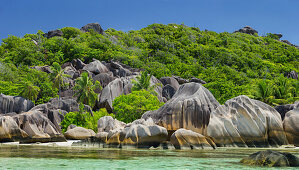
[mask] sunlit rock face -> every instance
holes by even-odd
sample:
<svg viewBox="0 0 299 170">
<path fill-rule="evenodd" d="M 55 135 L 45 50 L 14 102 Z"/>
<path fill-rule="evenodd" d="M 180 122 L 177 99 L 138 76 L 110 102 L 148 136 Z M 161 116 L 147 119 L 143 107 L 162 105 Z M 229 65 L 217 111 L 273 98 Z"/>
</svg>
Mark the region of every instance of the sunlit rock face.
<svg viewBox="0 0 299 170">
<path fill-rule="evenodd" d="M 210 122 L 207 129 L 207 135 L 213 138 L 217 146 L 227 146 L 260 147 L 277 146 L 281 145 L 288 144 L 285 133 L 283 128 L 281 116 L 275 109 L 264 103 L 256 100 L 251 99 L 246 96 L 242 95 L 229 100 L 225 104 L 220 106 L 214 111 L 211 114 Z"/>
<path fill-rule="evenodd" d="M 292 144 L 296 145 L 294 146 L 299 146 L 299 108 L 294 109 L 286 113 L 285 118 L 283 122 L 283 126 L 289 143 Z"/>
<path fill-rule="evenodd" d="M 182 129 L 180 129 L 176 131 L 171 135 L 170 141 L 174 146 L 177 149 L 211 149 L 215 148 L 215 144 L 211 140 L 200 134 L 192 131 L 190 130 Z"/>
<path fill-rule="evenodd" d="M 18 124 L 16 123 L 12 117 L 8 116 L 0 116 L 0 142 L 4 142 L 17 141 L 23 140 L 23 139 L 28 137 L 28 134 L 19 128 Z"/>
<path fill-rule="evenodd" d="M 146 113 L 141 117 L 145 119 L 152 118 L 156 124 L 166 128 L 169 131 L 170 135 L 175 131 L 181 128 L 187 129 L 205 135 L 207 126 L 208 126 L 210 117 L 210 113 L 216 109 L 219 104 L 210 91 L 205 88 L 201 84 L 192 82 L 181 85 L 177 92 L 174 95 L 166 104 L 159 109 L 155 111 L 150 111 Z"/>
</svg>

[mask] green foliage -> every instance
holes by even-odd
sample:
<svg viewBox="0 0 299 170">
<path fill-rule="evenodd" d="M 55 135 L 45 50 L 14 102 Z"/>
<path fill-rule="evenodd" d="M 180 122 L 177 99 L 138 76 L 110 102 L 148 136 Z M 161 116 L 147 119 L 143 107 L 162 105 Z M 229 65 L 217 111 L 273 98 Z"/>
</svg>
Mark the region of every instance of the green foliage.
<svg viewBox="0 0 299 170">
<path fill-rule="evenodd" d="M 142 114 L 146 112 L 146 111 L 155 110 L 161 107 L 164 103 L 159 102 L 158 98 L 149 92 L 143 89 L 139 91 L 134 91 L 130 94 L 126 95 L 122 95 L 114 99 L 113 106 L 115 114 L 116 119 L 127 123 L 131 122 L 137 119 L 141 118 Z"/>
<path fill-rule="evenodd" d="M 160 84 L 151 85 L 150 82 L 152 75 L 149 75 L 147 71 L 144 71 L 140 73 L 142 74 L 136 77 L 137 80 L 132 80 L 133 85 L 132 90 L 134 91 L 138 91 L 143 89 L 150 92 L 151 94 L 156 95 L 158 94 L 155 92 L 155 88 Z"/>
<path fill-rule="evenodd" d="M 63 37 L 67 39 L 72 38 L 74 38 L 78 36 L 82 33 L 79 29 L 71 27 L 65 27 L 60 30 L 63 32 Z"/>
<path fill-rule="evenodd" d="M 22 66 L 45 65 L 51 65 L 55 62 L 62 64 L 75 58 L 79 58 L 86 61 L 90 61 L 93 58 L 106 61 L 113 59 L 136 68 L 142 68 L 152 75 L 158 78 L 175 75 L 185 78 L 198 77 L 209 83 L 205 85 L 215 96 L 221 103 L 240 94 L 253 95 L 258 94 L 255 91 L 261 79 L 265 79 L 277 89 L 273 91 L 274 98 L 283 98 L 284 102 L 289 102 L 294 99 L 297 84 L 290 80 L 287 94 L 282 89 L 283 85 L 277 85 L 276 77 L 292 70 L 299 72 L 299 50 L 295 47 L 288 45 L 277 40 L 277 36 L 273 34 L 269 34 L 265 37 L 240 33 L 227 33 L 229 32 L 218 33 L 206 30 L 202 31 L 198 28 L 183 25 L 171 24 L 166 25 L 160 24 L 153 24 L 139 30 L 124 32 L 113 29 L 107 29 L 105 35 L 98 34 L 93 31 L 84 33 L 75 28 L 67 27 L 61 29 L 64 33 L 63 37 L 53 37 L 49 39 L 42 37 L 43 33 L 40 31 L 36 34 L 28 34 L 21 38 L 14 36 L 10 36 L 2 41 L 0 48 L 0 62 L 7 64 L 11 64 L 18 68 Z M 14 81 L 1 79 L 0 81 L 17 84 L 18 75 Z M 40 82 L 33 85 L 40 87 Z M 45 90 L 41 88 L 40 95 Z M 292 98 L 288 93 L 292 93 Z"/>
<path fill-rule="evenodd" d="M 21 89 L 22 90 L 20 94 L 20 96 L 21 96 L 34 102 L 35 102 L 35 101 L 37 98 L 40 91 L 40 88 L 36 86 L 33 85 L 32 82 L 28 81 L 24 82 L 22 82 Z"/>
<path fill-rule="evenodd" d="M 75 92 L 76 90 L 75 96 L 77 96 L 77 101 L 88 105 L 92 107 L 94 106 L 98 96 L 97 95 L 94 91 L 94 90 L 98 88 L 101 90 L 102 88 L 100 84 L 100 82 L 96 81 L 94 84 L 92 81 L 89 77 L 88 73 L 87 72 L 83 72 L 80 77 L 76 79 L 76 84 L 74 87 Z"/>
<path fill-rule="evenodd" d="M 93 116 L 89 113 L 83 112 L 82 110 L 79 112 L 70 112 L 65 115 L 63 120 L 61 123 L 62 132 L 66 132 L 69 125 L 73 124 L 77 126 L 82 127 L 89 129 L 91 129 L 95 132 L 97 133 L 97 123 L 100 118 L 104 116 L 110 116 L 114 117 L 114 114 L 109 114 L 104 108 L 97 111 L 93 112 Z"/>
</svg>

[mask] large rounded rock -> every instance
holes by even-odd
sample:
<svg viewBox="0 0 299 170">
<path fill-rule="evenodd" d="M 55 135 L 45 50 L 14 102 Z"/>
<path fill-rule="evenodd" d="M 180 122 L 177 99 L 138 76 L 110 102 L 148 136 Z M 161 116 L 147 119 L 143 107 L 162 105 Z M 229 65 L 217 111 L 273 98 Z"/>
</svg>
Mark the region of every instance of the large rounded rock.
<svg viewBox="0 0 299 170">
<path fill-rule="evenodd" d="M 30 138 L 27 142 L 40 142 L 61 141 L 65 141 L 64 137 L 50 120 L 46 117 L 39 111 L 35 110 L 33 111 L 25 112 L 20 114 L 13 117 L 18 126 L 28 134 Z"/>
<path fill-rule="evenodd" d="M 198 83 L 188 83 L 181 85 L 179 89 L 172 98 L 163 106 L 159 109 L 155 111 L 150 111 L 146 113 L 141 117 L 145 119 L 152 118 L 155 123 L 165 128 L 171 133 L 181 128 L 185 128 L 204 135 L 206 134 L 206 128 L 209 123 L 210 115 L 211 112 L 216 109 L 219 104 L 210 91 Z"/>
<path fill-rule="evenodd" d="M 294 145 L 299 146 L 299 108 L 292 110 L 286 113 L 285 120 L 284 118 L 283 125 L 284 129 L 289 143 Z"/>
<path fill-rule="evenodd" d="M 58 30 L 52 30 L 47 33 L 44 34 L 44 37 L 49 38 L 55 37 L 56 36 L 60 36 L 58 37 L 63 36 L 63 32 L 62 31 L 57 29 Z"/>
<path fill-rule="evenodd" d="M 2 94 L 0 94 L 0 114 L 3 114 L 13 112 L 19 113 L 28 111 L 29 110 L 33 107 L 34 107 L 34 103 L 33 102 L 22 97 L 16 96 L 10 96 Z"/>
<path fill-rule="evenodd" d="M 105 73 L 109 72 L 108 68 L 99 61 L 97 60 L 96 60 L 92 62 L 83 67 L 83 70 L 89 71 L 95 74 Z"/>
<path fill-rule="evenodd" d="M 149 125 L 149 126 L 141 124 L 133 124 L 129 127 L 124 129 L 125 133 L 125 136 L 122 142 L 125 145 L 134 145 L 139 148 L 148 148 L 152 146 L 156 147 L 160 145 L 160 143 L 161 143 L 167 140 L 168 136 L 167 130 L 163 127 L 155 125 Z"/>
<path fill-rule="evenodd" d="M 92 137 L 94 137 L 96 135 L 94 131 L 90 129 L 88 129 L 81 127 L 75 127 L 75 128 L 67 130 L 64 135 L 67 139 L 78 140 L 86 139 Z"/>
<path fill-rule="evenodd" d="M 101 26 L 97 23 L 90 23 L 86 25 L 81 28 L 80 30 L 84 32 L 90 32 L 88 31 L 92 30 L 100 34 L 104 34 L 104 31 Z"/>
<path fill-rule="evenodd" d="M 23 139 L 28 137 L 28 135 L 26 132 L 19 128 L 18 124 L 16 123 L 12 117 L 8 116 L 0 116 L 0 142 L 7 142 L 18 141 L 23 140 Z"/>
<path fill-rule="evenodd" d="M 192 131 L 191 130 L 181 129 L 176 130 L 171 136 L 170 141 L 174 146 L 177 149 L 204 149 L 206 148 L 211 149 L 215 148 L 215 145 L 211 140 L 200 134 Z"/>
<path fill-rule="evenodd" d="M 164 77 L 160 78 L 160 80 L 164 86 L 168 85 L 168 84 L 175 88 L 175 90 L 178 90 L 179 86 L 180 86 L 178 82 L 175 78 L 171 77 Z"/>
<path fill-rule="evenodd" d="M 207 135 L 213 138 L 215 143 L 219 146 L 238 146 L 261 147 L 266 147 L 270 145 L 275 146 L 283 145 L 288 144 L 284 130 L 283 131 L 282 120 L 279 113 L 275 109 L 264 103 L 256 100 L 251 99 L 246 96 L 239 96 L 226 101 L 225 105 L 221 105 L 214 111 L 211 114 L 210 122 L 207 129 Z"/>
<path fill-rule="evenodd" d="M 240 161 L 241 163 L 249 165 L 263 166 L 272 167 L 298 167 L 299 165 L 299 158 L 294 155 L 289 153 L 285 153 L 269 150 L 265 151 L 260 151 L 256 153 L 252 154 L 245 158 Z"/>
<path fill-rule="evenodd" d="M 98 126 L 97 124 L 98 130 L 98 132 L 108 132 L 118 130 L 122 130 L 125 126 L 126 124 L 124 122 L 118 121 L 119 120 L 113 118 L 110 116 L 103 116 L 105 117 L 101 117 L 98 121 Z"/>
</svg>

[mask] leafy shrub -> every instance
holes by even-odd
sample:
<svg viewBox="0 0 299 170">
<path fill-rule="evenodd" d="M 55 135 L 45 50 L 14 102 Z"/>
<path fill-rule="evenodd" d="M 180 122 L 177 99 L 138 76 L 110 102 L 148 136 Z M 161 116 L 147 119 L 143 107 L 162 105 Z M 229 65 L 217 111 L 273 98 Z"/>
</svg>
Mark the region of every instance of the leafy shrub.
<svg viewBox="0 0 299 170">
<path fill-rule="evenodd" d="M 100 118 L 104 116 L 110 116 L 114 117 L 114 114 L 109 114 L 106 109 L 103 108 L 98 111 L 93 112 L 93 117 L 90 113 L 84 112 L 82 110 L 78 112 L 70 112 L 65 115 L 63 120 L 61 123 L 62 132 L 66 132 L 69 125 L 73 124 L 77 126 L 82 127 L 89 129 L 91 129 L 96 132 L 97 132 L 97 123 Z"/>
<path fill-rule="evenodd" d="M 76 37 L 82 33 L 79 29 L 71 27 L 65 27 L 60 30 L 63 32 L 63 37 L 67 39 L 71 38 L 75 38 Z"/>
<path fill-rule="evenodd" d="M 155 110 L 161 107 L 164 103 L 159 102 L 158 98 L 156 96 L 145 90 L 141 90 L 139 91 L 134 91 L 131 93 L 127 95 L 122 95 L 114 99 L 113 106 L 115 114 L 116 119 L 127 123 L 131 122 L 137 119 L 141 118 L 142 114 L 146 112 L 146 111 Z"/>
</svg>

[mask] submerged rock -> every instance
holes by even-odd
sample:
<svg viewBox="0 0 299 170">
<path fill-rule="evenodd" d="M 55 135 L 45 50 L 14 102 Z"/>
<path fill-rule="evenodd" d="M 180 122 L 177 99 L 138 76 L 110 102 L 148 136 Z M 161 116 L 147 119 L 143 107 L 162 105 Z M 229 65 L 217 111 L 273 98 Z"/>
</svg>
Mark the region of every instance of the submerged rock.
<svg viewBox="0 0 299 170">
<path fill-rule="evenodd" d="M 169 101 L 159 109 L 155 111 L 149 111 L 143 114 L 142 118 L 147 119 L 152 118 L 156 124 L 166 128 L 170 134 L 177 130 L 181 128 L 185 128 L 204 135 L 206 134 L 206 129 L 209 123 L 210 117 L 210 113 L 218 107 L 219 105 L 218 101 L 215 99 L 211 92 L 201 85 L 202 84 L 192 82 L 181 85 L 179 89 Z"/>
<path fill-rule="evenodd" d="M 220 106 L 214 111 L 211 114 L 210 122 L 207 129 L 207 135 L 213 138 L 217 146 L 238 146 L 261 147 L 276 146 L 288 144 L 284 130 L 283 131 L 282 120 L 279 113 L 274 109 L 268 105 L 262 102 L 248 98 L 247 96 L 239 96 L 232 99 L 228 100 L 225 104 Z"/>
<path fill-rule="evenodd" d="M 270 150 L 266 150 L 268 151 L 261 151 L 250 155 L 246 158 L 242 159 L 240 162 L 244 164 L 251 165 L 263 166 L 272 167 L 298 167 L 299 165 L 299 158 L 292 154 L 288 153 L 283 153 Z"/>
<path fill-rule="evenodd" d="M 33 106 L 34 108 L 34 104 L 33 102 L 22 97 L 16 96 L 12 96 L 1 94 L 0 95 L 0 114 L 10 113 L 13 112 L 17 113 L 26 112 L 32 108 Z"/>
<path fill-rule="evenodd" d="M 64 135 L 67 139 L 78 140 L 86 139 L 87 138 L 94 137 L 96 135 L 94 131 L 90 129 L 88 129 L 81 127 L 75 127 L 75 128 L 67 130 Z"/>
<path fill-rule="evenodd" d="M 216 146 L 211 140 L 200 134 L 192 131 L 191 130 L 181 129 L 176 130 L 171 136 L 170 141 L 174 146 L 177 149 L 213 149 L 214 147 L 214 150 Z"/>
<path fill-rule="evenodd" d="M 286 113 L 285 120 L 284 118 L 283 125 L 286 135 L 287 139 L 290 144 L 294 144 L 295 146 L 299 146 L 299 108 L 294 109 Z"/>
</svg>

